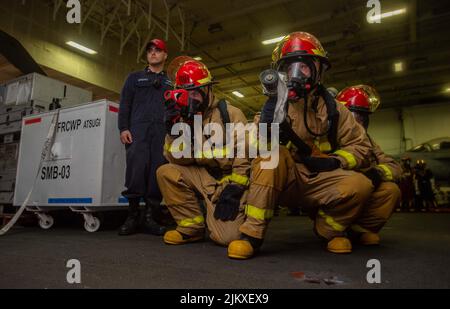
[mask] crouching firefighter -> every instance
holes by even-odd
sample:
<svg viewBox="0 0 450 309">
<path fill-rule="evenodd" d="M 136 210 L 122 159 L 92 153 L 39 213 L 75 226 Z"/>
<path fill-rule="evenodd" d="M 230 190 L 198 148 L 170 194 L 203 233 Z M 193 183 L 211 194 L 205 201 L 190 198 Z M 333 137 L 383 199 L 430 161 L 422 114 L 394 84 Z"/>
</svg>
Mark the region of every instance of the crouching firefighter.
<svg viewBox="0 0 450 309">
<path fill-rule="evenodd" d="M 364 130 L 355 120 L 351 113 L 341 104 L 337 104 L 332 96 L 321 83 L 322 74 L 329 68 L 330 64 L 322 45 L 314 36 L 304 32 L 296 32 L 287 36 L 278 44 L 273 54 L 273 71 L 262 73 L 260 77 L 265 91 L 269 98 L 263 108 L 261 119 L 261 123 L 279 123 L 280 133 L 279 163 L 274 169 L 262 169 L 261 164 L 265 159 L 259 157 L 253 161 L 249 191 L 246 208 L 246 219 L 240 228 L 242 235 L 240 240 L 234 241 L 228 246 L 228 257 L 242 259 L 250 258 L 261 246 L 275 206 L 279 204 L 291 208 L 301 205 L 303 211 L 308 213 L 314 221 L 314 232 L 327 241 L 327 249 L 334 253 L 349 253 L 352 249 L 351 243 L 346 236 L 346 230 L 360 214 L 362 207 L 373 191 L 373 185 L 363 174 L 353 171 L 363 166 L 370 149 L 370 144 Z M 260 139 L 259 143 L 266 142 Z"/>
<path fill-rule="evenodd" d="M 401 194 L 396 182 L 399 182 L 402 172 L 401 165 L 391 157 L 385 154 L 370 136 L 367 132 L 369 124 L 369 115 L 376 111 L 380 104 L 380 97 L 375 89 L 366 85 L 359 85 L 346 88 L 337 95 L 337 101 L 344 104 L 352 113 L 359 124 L 364 127 L 371 145 L 371 149 L 369 157 L 370 163 L 370 167 L 360 171 L 370 179 L 374 187 L 374 190 L 359 216 L 350 228 L 351 239 L 363 245 L 378 245 L 380 242 L 379 232 L 390 217 L 395 208 L 399 206 Z"/>
<path fill-rule="evenodd" d="M 173 60 L 169 67 L 169 76 L 174 76 L 176 90 L 166 92 L 166 111 L 165 118 L 167 133 L 164 153 L 169 163 L 159 168 L 157 172 L 157 178 L 166 204 L 177 224 L 176 230 L 168 231 L 164 236 L 164 242 L 173 246 L 203 240 L 206 226 L 210 233 L 209 237 L 219 245 L 228 245 L 232 240 L 239 239 L 239 227 L 243 222 L 246 193 L 249 183 L 250 163 L 246 155 L 241 158 L 227 156 L 229 151 L 233 151 L 238 143 L 246 142 L 246 136 L 238 136 L 233 144 L 211 142 L 210 147 L 204 148 L 212 140 L 203 134 L 199 138 L 196 129 L 207 132 L 205 126 L 215 125 L 225 132 L 226 123 L 246 125 L 247 121 L 241 110 L 215 98 L 212 87 L 214 83 L 207 67 L 202 63 L 186 56 L 182 56 Z M 181 137 L 177 131 L 180 125 L 192 132 L 186 143 L 178 143 Z M 200 149 L 196 149 L 193 138 L 198 138 Z"/>
</svg>

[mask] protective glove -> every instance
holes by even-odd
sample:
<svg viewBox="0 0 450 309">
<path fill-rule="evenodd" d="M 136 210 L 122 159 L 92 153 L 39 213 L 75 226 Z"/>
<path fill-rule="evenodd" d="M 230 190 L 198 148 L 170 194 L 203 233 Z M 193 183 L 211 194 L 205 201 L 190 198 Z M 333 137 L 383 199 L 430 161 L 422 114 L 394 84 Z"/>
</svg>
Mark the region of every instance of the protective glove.
<svg viewBox="0 0 450 309">
<path fill-rule="evenodd" d="M 378 188 L 383 181 L 383 176 L 382 171 L 376 168 L 370 168 L 370 169 L 364 172 L 363 174 L 372 181 L 373 187 L 374 185 L 375 190 L 378 189 Z"/>
<path fill-rule="evenodd" d="M 173 100 L 167 100 L 165 103 L 164 124 L 165 122 L 166 132 L 170 135 L 171 135 L 171 131 L 174 124 L 178 122 L 181 116 L 181 110 L 178 106 L 176 102 Z"/>
<path fill-rule="evenodd" d="M 339 160 L 335 158 L 331 157 L 307 157 L 303 159 L 303 162 L 308 169 L 309 171 L 314 172 L 318 172 L 316 173 L 331 171 L 337 169 L 341 167 L 341 164 Z"/>
<path fill-rule="evenodd" d="M 214 218 L 219 219 L 223 221 L 230 221 L 235 220 L 239 212 L 240 202 L 241 198 L 244 193 L 246 189 L 242 186 L 237 184 L 230 183 L 225 187 L 220 196 L 216 205 L 214 213 Z"/>
</svg>

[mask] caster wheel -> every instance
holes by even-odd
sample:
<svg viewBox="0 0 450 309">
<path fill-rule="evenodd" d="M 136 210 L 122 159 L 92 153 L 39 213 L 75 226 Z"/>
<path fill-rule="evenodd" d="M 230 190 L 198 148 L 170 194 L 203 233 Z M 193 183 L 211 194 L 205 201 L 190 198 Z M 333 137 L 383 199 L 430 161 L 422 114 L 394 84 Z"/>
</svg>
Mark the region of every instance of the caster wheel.
<svg viewBox="0 0 450 309">
<path fill-rule="evenodd" d="M 53 226 L 54 222 L 54 220 L 52 216 L 46 215 L 39 218 L 39 225 L 42 229 L 46 230 L 51 228 Z"/>
<path fill-rule="evenodd" d="M 88 232 L 93 233 L 99 230 L 100 226 L 100 220 L 96 217 L 92 217 L 91 222 L 85 221 L 84 226 L 85 230 Z"/>
</svg>

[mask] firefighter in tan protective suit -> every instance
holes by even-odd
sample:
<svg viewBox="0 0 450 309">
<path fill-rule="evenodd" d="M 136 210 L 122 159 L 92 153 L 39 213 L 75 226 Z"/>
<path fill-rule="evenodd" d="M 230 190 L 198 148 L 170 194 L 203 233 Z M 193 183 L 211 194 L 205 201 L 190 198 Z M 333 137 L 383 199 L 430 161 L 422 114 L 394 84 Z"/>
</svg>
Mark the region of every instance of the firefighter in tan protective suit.
<svg viewBox="0 0 450 309">
<path fill-rule="evenodd" d="M 246 259 L 251 257 L 261 246 L 275 206 L 279 204 L 289 207 L 301 205 L 315 221 L 314 230 L 320 237 L 328 240 L 327 249 L 334 253 L 349 253 L 352 249 L 351 243 L 346 236 L 346 231 L 359 216 L 365 203 L 371 195 L 374 188 L 371 181 L 362 174 L 354 171 L 368 164 L 366 159 L 370 151 L 370 143 L 363 128 L 355 120 L 351 113 L 342 104 L 338 104 L 331 95 L 320 83 L 322 73 L 330 66 L 325 51 L 318 40 L 312 35 L 302 32 L 295 32 L 285 37 L 278 45 L 273 54 L 274 67 L 286 80 L 286 85 L 289 91 L 287 102 L 287 118 L 280 124 L 280 136 L 279 163 L 274 169 L 261 169 L 261 163 L 267 159 L 259 157 L 253 161 L 250 185 L 246 208 L 246 221 L 240 226 L 241 239 L 232 242 L 228 247 L 228 256 L 237 259 Z M 269 97 L 261 116 L 261 123 L 273 123 L 278 97 Z"/>
<path fill-rule="evenodd" d="M 169 75 L 174 77 L 176 90 L 166 93 L 166 114 L 165 119 L 168 132 L 164 154 L 170 163 L 159 168 L 157 172 L 157 180 L 166 204 L 177 224 L 176 230 L 168 231 L 164 236 L 164 243 L 174 245 L 179 245 L 204 239 L 205 229 L 205 223 L 210 233 L 210 237 L 214 242 L 225 246 L 240 236 L 239 227 L 243 222 L 246 193 L 249 182 L 250 163 L 246 155 L 238 159 L 228 155 L 242 139 L 246 142 L 245 136 L 239 136 L 234 139 L 235 143 L 230 145 L 225 143 L 221 146 L 217 144 L 210 148 L 202 148 L 206 138 L 201 134 L 200 151 L 191 145 L 190 150 L 181 154 L 197 133 L 191 132 L 192 136 L 186 144 L 177 144 L 177 136 L 172 127 L 177 124 L 185 124 L 191 128 L 193 115 L 202 116 L 199 129 L 203 130 L 208 124 L 218 124 L 225 131 L 226 123 L 244 124 L 248 122 L 241 110 L 228 104 L 223 100 L 219 101 L 214 96 L 212 86 L 213 82 L 210 73 L 204 64 L 189 57 L 184 56 L 174 59 L 169 67 Z M 206 212 L 206 220 L 201 204 L 203 200 Z"/>
<path fill-rule="evenodd" d="M 350 233 L 357 242 L 364 245 L 378 245 L 380 242 L 379 232 L 390 217 L 395 208 L 399 206 L 401 193 L 399 188 L 395 182 L 399 181 L 402 173 L 402 169 L 399 163 L 389 156 L 384 153 L 371 137 L 367 134 L 371 144 L 370 163 L 370 167 L 360 171 L 367 177 L 372 180 L 375 190 L 364 207 L 360 215 L 350 228 Z M 369 115 L 377 110 L 380 103 L 380 97 L 374 88 L 366 85 L 359 85 L 346 88 L 339 93 L 336 98 L 339 102 L 345 105 L 353 114 L 355 118 L 364 128 L 367 131 L 369 124 Z"/>
</svg>

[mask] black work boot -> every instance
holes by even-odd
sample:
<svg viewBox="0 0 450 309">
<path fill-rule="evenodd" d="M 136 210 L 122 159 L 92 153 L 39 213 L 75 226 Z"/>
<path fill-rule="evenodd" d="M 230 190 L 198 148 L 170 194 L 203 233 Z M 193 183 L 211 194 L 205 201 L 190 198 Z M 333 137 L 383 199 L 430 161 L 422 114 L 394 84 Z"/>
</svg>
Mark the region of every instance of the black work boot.
<svg viewBox="0 0 450 309">
<path fill-rule="evenodd" d="M 144 232 L 154 235 L 160 236 L 164 235 L 166 231 L 165 227 L 158 224 L 153 218 L 153 211 L 157 209 L 160 205 L 160 202 L 152 199 L 147 199 L 146 202 L 146 208 L 144 216 L 143 229 Z"/>
<path fill-rule="evenodd" d="M 163 226 L 167 227 L 176 225 L 176 223 L 171 214 L 167 206 L 159 204 L 157 207 L 153 207 L 152 210 L 152 216 L 154 220 L 154 221 Z"/>
<path fill-rule="evenodd" d="M 120 228 L 118 234 L 121 236 L 125 236 L 135 234 L 139 225 L 139 198 L 132 198 L 134 199 L 129 199 L 129 205 L 128 216 L 125 222 Z"/>
<path fill-rule="evenodd" d="M 256 253 L 260 249 L 264 241 L 264 239 L 260 239 L 252 237 L 243 233 L 242 233 L 240 238 L 241 240 L 245 240 L 249 242 L 252 246 Z"/>
</svg>

